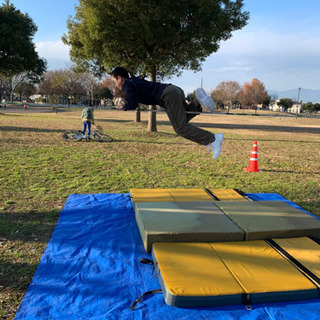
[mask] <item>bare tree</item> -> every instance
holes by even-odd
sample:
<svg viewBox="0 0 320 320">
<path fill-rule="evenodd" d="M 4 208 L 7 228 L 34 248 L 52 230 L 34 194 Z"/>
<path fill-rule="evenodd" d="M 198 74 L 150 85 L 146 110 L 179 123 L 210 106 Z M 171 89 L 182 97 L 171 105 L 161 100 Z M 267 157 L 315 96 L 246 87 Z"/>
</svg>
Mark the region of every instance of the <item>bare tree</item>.
<svg viewBox="0 0 320 320">
<path fill-rule="evenodd" d="M 18 84 L 15 89 L 15 93 L 19 95 L 20 99 L 21 102 L 23 98 L 29 99 L 28 98 L 33 95 L 37 92 L 37 87 L 33 84 L 27 81 L 23 81 Z"/>
<path fill-rule="evenodd" d="M 83 85 L 81 75 L 69 70 L 58 70 L 54 71 L 49 71 L 44 74 L 44 78 L 42 82 L 39 87 L 39 93 L 40 93 L 49 97 L 53 103 L 59 103 L 61 99 L 63 103 L 67 103 L 76 102 L 79 96 L 83 96 L 87 94 L 86 89 Z"/>
<path fill-rule="evenodd" d="M 5 76 L 0 77 L 2 85 L 0 85 L 4 87 L 7 89 L 10 99 L 10 101 L 13 101 L 13 95 L 17 88 L 23 83 L 27 83 L 31 84 L 34 82 L 30 80 L 30 76 L 28 72 L 21 72 L 23 73 L 19 73 L 12 76 L 4 77 Z"/>
<path fill-rule="evenodd" d="M 93 106 L 94 100 L 94 95 L 99 89 L 100 83 L 97 77 L 95 77 L 92 73 L 86 72 L 87 73 L 82 73 L 80 74 L 80 78 L 82 82 L 82 84 L 87 91 L 88 95 L 90 98 L 92 104 Z"/>
<path fill-rule="evenodd" d="M 237 102 L 239 98 L 239 95 L 241 91 L 241 87 L 239 83 L 235 81 L 228 81 L 226 82 L 222 81 L 211 94 L 214 100 L 218 101 L 222 101 L 227 108 L 229 113 L 231 106 Z"/>
</svg>

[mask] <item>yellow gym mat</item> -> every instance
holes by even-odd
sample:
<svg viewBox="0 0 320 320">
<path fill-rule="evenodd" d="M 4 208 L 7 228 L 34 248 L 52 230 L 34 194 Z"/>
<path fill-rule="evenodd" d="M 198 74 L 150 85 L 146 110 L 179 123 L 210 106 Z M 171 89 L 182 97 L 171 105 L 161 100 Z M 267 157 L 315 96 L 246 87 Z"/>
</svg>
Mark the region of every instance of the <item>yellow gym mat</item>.
<svg viewBox="0 0 320 320">
<path fill-rule="evenodd" d="M 302 273 L 268 244 L 264 241 L 260 241 L 213 243 L 154 243 L 152 251 L 153 259 L 166 303 L 172 305 L 180 307 L 203 306 L 210 306 L 226 304 L 255 303 L 274 301 L 284 301 L 288 300 L 314 298 L 318 296 L 318 291 L 315 285 Z"/>
<path fill-rule="evenodd" d="M 134 203 L 147 202 L 164 202 L 185 201 L 214 201 L 212 197 L 207 194 L 203 189 L 136 189 L 132 188 L 134 189 L 129 189 Z"/>
<path fill-rule="evenodd" d="M 318 296 L 317 287 L 295 267 L 268 244 L 264 241 L 258 240 L 256 241 L 221 243 L 215 243 L 211 245 L 217 253 L 245 291 L 246 293 L 250 294 L 250 300 L 252 303 L 287 300 L 311 298 Z"/>
<path fill-rule="evenodd" d="M 166 303 L 170 305 L 181 307 L 237 304 L 241 304 L 244 291 L 212 248 L 210 243 L 154 243 L 152 252 L 155 265 Z"/>
<path fill-rule="evenodd" d="M 300 237 L 300 238 L 276 239 L 272 240 L 277 244 L 290 255 L 310 271 L 317 277 L 320 279 L 320 245 L 314 241 L 309 238 L 305 237 Z"/>
<path fill-rule="evenodd" d="M 236 191 L 233 189 L 209 189 L 209 190 L 218 200 L 223 201 L 249 201 L 246 199 Z"/>
</svg>

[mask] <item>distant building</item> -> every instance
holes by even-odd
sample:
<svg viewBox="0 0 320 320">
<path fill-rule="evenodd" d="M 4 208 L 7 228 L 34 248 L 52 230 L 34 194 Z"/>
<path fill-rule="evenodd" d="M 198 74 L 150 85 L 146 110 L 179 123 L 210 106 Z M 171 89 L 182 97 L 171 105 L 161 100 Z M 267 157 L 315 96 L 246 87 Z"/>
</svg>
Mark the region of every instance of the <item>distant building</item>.
<svg viewBox="0 0 320 320">
<path fill-rule="evenodd" d="M 284 107 L 283 107 L 277 104 L 281 101 L 280 100 L 279 98 L 278 100 L 276 100 L 272 102 L 270 102 L 269 106 L 269 110 L 276 112 L 284 112 Z"/>
<path fill-rule="evenodd" d="M 280 99 L 274 101 L 269 104 L 269 110 L 276 112 L 285 112 L 285 108 L 279 105 Z M 292 107 L 287 109 L 286 111 L 289 113 L 299 114 L 302 112 L 303 106 L 300 104 L 294 104 Z"/>
<path fill-rule="evenodd" d="M 29 98 L 30 100 L 34 102 L 35 101 L 41 98 L 42 96 L 39 94 L 33 94 L 35 95 L 31 95 Z"/>
<path fill-rule="evenodd" d="M 303 108 L 304 107 L 300 104 L 294 104 L 292 107 L 287 109 L 287 112 L 296 114 L 300 114 Z"/>
<path fill-rule="evenodd" d="M 100 101 L 100 105 L 106 107 L 111 107 L 113 104 L 113 100 L 109 98 L 107 99 L 101 99 Z"/>
<path fill-rule="evenodd" d="M 116 97 L 114 98 L 113 99 L 113 103 L 114 105 L 125 104 L 125 100 L 121 97 Z"/>
</svg>

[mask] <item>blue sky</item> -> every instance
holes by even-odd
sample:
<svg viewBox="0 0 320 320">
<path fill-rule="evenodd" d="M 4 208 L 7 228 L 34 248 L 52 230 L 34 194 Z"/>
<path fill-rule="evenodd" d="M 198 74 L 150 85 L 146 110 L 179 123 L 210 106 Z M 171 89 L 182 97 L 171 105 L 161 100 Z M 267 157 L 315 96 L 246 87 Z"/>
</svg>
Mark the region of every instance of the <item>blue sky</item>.
<svg viewBox="0 0 320 320">
<path fill-rule="evenodd" d="M 250 12 L 250 19 L 247 26 L 241 30 L 233 33 L 233 37 L 227 41 L 221 43 L 219 51 L 211 55 L 203 64 L 201 72 L 186 71 L 179 77 L 175 77 L 165 82 L 170 82 L 180 86 L 188 93 L 192 91 L 203 82 L 205 90 L 212 90 L 221 82 L 230 80 L 237 81 L 242 84 L 256 78 L 263 82 L 268 90 L 285 90 L 298 88 L 311 89 L 320 89 L 320 0 L 244 0 L 245 10 Z M 15 7 L 24 13 L 28 13 L 39 29 L 33 39 L 40 56 L 46 58 L 50 70 L 67 68 L 70 64 L 68 52 L 69 48 L 62 44 L 61 37 L 67 31 L 66 22 L 69 16 L 74 16 L 77 0 L 10 0 Z"/>
</svg>

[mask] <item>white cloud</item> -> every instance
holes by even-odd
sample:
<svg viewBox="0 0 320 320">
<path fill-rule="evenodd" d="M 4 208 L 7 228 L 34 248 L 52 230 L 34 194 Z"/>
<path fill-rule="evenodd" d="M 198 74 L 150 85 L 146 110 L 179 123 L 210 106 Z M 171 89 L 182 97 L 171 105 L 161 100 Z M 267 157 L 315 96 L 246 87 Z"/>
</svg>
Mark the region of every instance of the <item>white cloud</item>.
<svg viewBox="0 0 320 320">
<path fill-rule="evenodd" d="M 66 45 L 60 40 L 58 41 L 52 41 L 40 42 L 36 43 L 36 49 L 40 57 L 46 59 L 48 63 L 48 70 L 68 68 L 66 67 L 70 64 L 69 51 L 70 47 Z"/>
<path fill-rule="evenodd" d="M 240 32 L 235 36 L 221 45 L 221 49 L 211 57 L 218 59 L 222 63 L 226 64 L 223 68 L 234 66 L 237 64 L 241 64 L 249 69 L 242 69 L 245 71 L 257 69 L 260 69 L 268 72 L 272 71 L 277 72 L 281 70 L 289 72 L 295 70 L 307 70 L 311 71 L 320 66 L 320 36 L 308 35 L 304 33 L 288 35 L 268 32 L 267 30 L 258 30 L 254 32 Z"/>
<path fill-rule="evenodd" d="M 231 66 L 227 67 L 224 67 L 216 69 L 220 72 L 227 72 L 231 71 L 233 72 L 238 71 L 242 72 L 240 71 L 249 71 L 253 69 L 252 67 L 246 66 Z"/>
<path fill-rule="evenodd" d="M 203 78 L 204 88 L 208 90 L 213 89 L 221 82 L 230 80 L 237 81 L 242 84 L 256 78 L 262 81 L 268 89 L 284 90 L 301 87 L 311 89 L 320 89 L 320 39 L 319 34 L 311 34 L 305 32 L 288 34 L 271 32 L 266 29 L 260 28 L 247 30 L 245 29 L 235 32 L 232 38 L 222 43 L 220 48 L 217 53 L 212 54 L 203 64 L 201 72 L 195 73 L 191 71 L 184 72 L 180 78 L 173 78 L 171 82 L 182 86 L 186 92 L 192 92 L 195 82 L 199 84 Z"/>
<path fill-rule="evenodd" d="M 272 54 L 278 54 L 293 53 L 304 53 L 314 51 L 320 52 L 320 38 L 318 34 L 297 33 L 291 34 L 278 33 L 270 32 L 265 29 L 259 29 L 261 30 L 248 31 L 243 30 L 236 33 L 232 38 L 227 41 L 222 43 L 220 49 L 217 54 L 227 54 L 236 51 L 245 55 Z"/>
<path fill-rule="evenodd" d="M 169 79 L 171 82 L 182 87 L 187 93 L 192 91 L 203 82 L 204 88 L 208 90 L 213 89 L 221 82 L 230 80 L 237 81 L 242 84 L 256 78 L 263 81 L 267 89 L 284 90 L 301 87 L 311 89 L 320 89 L 320 67 L 320 38 L 318 34 L 309 34 L 305 32 L 288 34 L 272 32 L 264 28 L 249 29 L 245 29 L 235 32 L 232 38 L 222 43 L 218 52 L 211 55 L 203 64 L 203 71 L 195 73 L 191 71 L 183 72 L 182 77 Z M 68 68 L 71 64 L 69 56 L 69 48 L 61 40 L 35 43 L 40 57 L 45 58 L 48 62 L 48 70 Z"/>
</svg>

